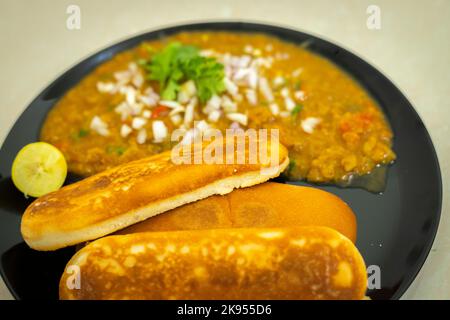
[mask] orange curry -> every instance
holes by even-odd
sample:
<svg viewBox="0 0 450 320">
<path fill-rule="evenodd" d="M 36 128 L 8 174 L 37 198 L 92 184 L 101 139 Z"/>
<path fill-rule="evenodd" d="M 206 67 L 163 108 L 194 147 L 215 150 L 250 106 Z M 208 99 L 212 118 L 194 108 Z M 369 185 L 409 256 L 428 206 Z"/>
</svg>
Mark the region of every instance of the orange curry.
<svg viewBox="0 0 450 320">
<path fill-rule="evenodd" d="M 249 128 L 279 128 L 281 142 L 289 149 L 291 162 L 285 174 L 291 179 L 303 179 L 313 182 L 337 182 L 370 173 L 376 166 L 390 164 L 396 158 L 392 148 L 392 132 L 379 106 L 355 80 L 331 62 L 305 48 L 266 35 L 219 32 L 191 32 L 174 35 L 163 40 L 145 42 L 135 48 L 119 54 L 101 65 L 67 93 L 49 113 L 41 132 L 41 139 L 58 147 L 66 157 L 70 171 L 87 176 L 122 163 L 159 153 L 172 147 L 174 143 L 170 141 L 170 133 L 178 128 L 188 131 L 200 121 L 202 127 L 224 129 L 232 127 Z M 167 102 L 160 95 L 160 83 L 150 79 L 139 61 L 148 59 L 172 42 L 192 45 L 200 49 L 200 55 L 214 58 L 224 66 L 225 88 L 205 102 L 195 100 L 195 85 L 188 83 L 182 85 L 176 100 Z"/>
</svg>

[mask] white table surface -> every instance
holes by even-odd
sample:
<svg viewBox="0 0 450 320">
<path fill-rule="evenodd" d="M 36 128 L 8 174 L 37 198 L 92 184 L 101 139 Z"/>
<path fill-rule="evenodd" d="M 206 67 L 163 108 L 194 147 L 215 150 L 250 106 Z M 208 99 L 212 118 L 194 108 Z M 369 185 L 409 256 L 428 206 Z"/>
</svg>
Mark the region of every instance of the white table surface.
<svg viewBox="0 0 450 320">
<path fill-rule="evenodd" d="M 438 153 L 443 177 L 444 200 L 439 231 L 427 261 L 416 279 L 403 298 L 408 299 L 450 299 L 450 211 L 448 198 L 450 175 L 450 139 L 449 135 L 450 105 L 448 95 L 450 88 L 450 1 L 364 0 L 319 1 L 283 0 L 163 0 L 124 1 L 110 0 L 58 0 L 0 0 L 0 142 L 4 139 L 14 122 L 24 109 L 39 92 L 60 74 L 84 58 L 100 49 L 133 35 L 164 26 L 195 21 L 230 20 L 251 20 L 287 26 L 315 34 L 349 49 L 379 69 L 397 85 L 413 104 L 429 130 Z M 66 9 L 69 4 L 79 5 L 81 12 L 81 30 L 68 30 L 66 26 Z M 381 30 L 369 30 L 366 25 L 367 14 L 366 9 L 372 3 L 381 8 Z M 12 299 L 11 295 L 0 278 L 0 299 Z"/>
</svg>

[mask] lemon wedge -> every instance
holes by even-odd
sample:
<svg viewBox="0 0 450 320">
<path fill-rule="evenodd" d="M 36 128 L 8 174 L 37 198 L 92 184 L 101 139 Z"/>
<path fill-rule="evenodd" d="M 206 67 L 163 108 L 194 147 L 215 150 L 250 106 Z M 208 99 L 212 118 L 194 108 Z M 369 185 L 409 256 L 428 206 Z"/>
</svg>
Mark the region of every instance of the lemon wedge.
<svg viewBox="0 0 450 320">
<path fill-rule="evenodd" d="M 55 147 L 50 144 L 43 142 L 37 142 L 26 145 L 18 152 L 12 166 L 12 181 L 17 188 L 27 196 L 38 197 L 57 190 L 63 185 L 67 174 L 67 163 L 62 153 Z"/>
</svg>

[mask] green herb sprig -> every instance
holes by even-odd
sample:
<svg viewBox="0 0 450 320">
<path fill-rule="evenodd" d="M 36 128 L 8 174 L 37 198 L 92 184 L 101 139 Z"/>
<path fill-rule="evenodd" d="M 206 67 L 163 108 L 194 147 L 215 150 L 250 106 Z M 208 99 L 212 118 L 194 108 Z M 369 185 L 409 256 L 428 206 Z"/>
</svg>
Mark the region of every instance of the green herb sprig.
<svg viewBox="0 0 450 320">
<path fill-rule="evenodd" d="M 123 155 L 125 153 L 126 149 L 126 147 L 122 146 L 107 146 L 106 149 L 107 154 L 111 154 L 113 153 L 119 156 Z"/>
<path fill-rule="evenodd" d="M 225 90 L 224 81 L 224 66 L 218 62 L 215 58 L 204 57 L 199 54 L 199 49 L 193 46 L 185 45 L 175 42 L 165 47 L 162 51 L 155 53 L 150 60 L 142 64 L 144 68 L 148 73 L 148 79 L 158 81 L 160 85 L 162 99 L 167 100 L 175 100 L 180 89 L 181 84 L 186 81 L 193 80 L 197 89 L 197 96 L 202 103 L 208 100 L 215 94 L 219 94 Z"/>
<path fill-rule="evenodd" d="M 291 114 L 294 118 L 295 117 L 300 113 L 303 108 L 303 105 L 301 104 L 297 104 L 294 108 L 293 110 L 292 108 Z"/>
</svg>

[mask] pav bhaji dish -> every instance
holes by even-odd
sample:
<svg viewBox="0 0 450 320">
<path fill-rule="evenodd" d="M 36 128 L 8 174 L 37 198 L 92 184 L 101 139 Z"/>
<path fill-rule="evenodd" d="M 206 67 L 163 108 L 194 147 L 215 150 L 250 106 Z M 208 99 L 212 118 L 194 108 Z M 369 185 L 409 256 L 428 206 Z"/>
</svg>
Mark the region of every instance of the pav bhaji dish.
<svg viewBox="0 0 450 320">
<path fill-rule="evenodd" d="M 305 179 L 312 182 L 340 182 L 371 173 L 376 166 L 389 164 L 396 158 L 392 148 L 392 132 L 378 105 L 348 74 L 326 59 L 301 47 L 266 35 L 222 32 L 191 32 L 181 33 L 163 40 L 146 42 L 135 48 L 117 55 L 97 68 L 63 97 L 50 113 L 42 129 L 41 139 L 59 148 L 66 157 L 70 171 L 88 176 L 122 163 L 156 154 L 172 148 L 171 135 L 174 129 L 194 130 L 194 122 L 201 131 L 212 127 L 222 130 L 230 128 L 279 128 L 281 143 L 288 148 L 291 162 L 285 174 L 292 179 Z"/>
<path fill-rule="evenodd" d="M 378 168 L 390 164 L 396 157 L 392 149 L 393 134 L 379 106 L 359 84 L 334 64 L 304 47 L 285 42 L 267 35 L 224 32 L 184 32 L 159 40 L 145 42 L 134 48 L 118 54 L 98 67 L 70 90 L 51 110 L 42 128 L 41 141 L 25 146 L 14 161 L 12 175 L 15 186 L 26 195 L 36 197 L 22 215 L 21 232 L 26 243 L 35 250 L 50 251 L 74 245 L 74 255 L 62 272 L 59 288 L 60 299 L 364 299 L 367 286 L 367 274 L 364 261 L 355 244 L 357 236 L 357 222 L 353 210 L 339 197 L 313 187 L 302 187 L 269 182 L 282 174 L 290 179 L 350 186 L 354 177 L 369 177 Z M 214 144 L 214 153 L 233 160 L 240 155 L 234 139 L 196 143 L 195 138 L 212 131 L 238 133 L 249 129 L 278 129 L 279 140 L 264 140 L 258 135 L 255 149 L 244 149 L 244 163 L 174 162 L 173 151 L 182 144 L 195 151 L 186 159 L 191 160 Z M 82 180 L 62 187 L 67 171 L 82 175 Z M 261 148 L 269 152 L 270 160 L 247 161 L 256 153 L 261 155 Z M 83 279 L 80 285 L 75 271 Z M 172 139 L 176 132 L 180 139 Z"/>
</svg>

